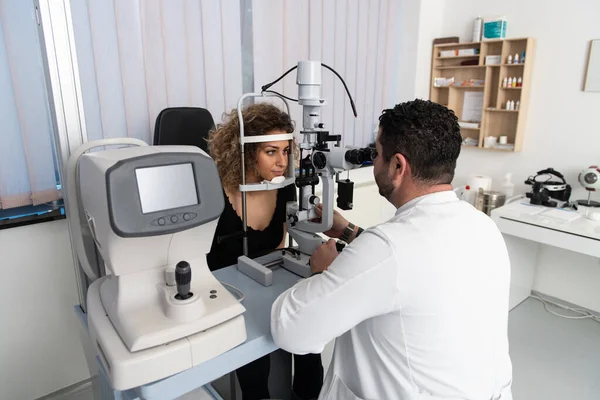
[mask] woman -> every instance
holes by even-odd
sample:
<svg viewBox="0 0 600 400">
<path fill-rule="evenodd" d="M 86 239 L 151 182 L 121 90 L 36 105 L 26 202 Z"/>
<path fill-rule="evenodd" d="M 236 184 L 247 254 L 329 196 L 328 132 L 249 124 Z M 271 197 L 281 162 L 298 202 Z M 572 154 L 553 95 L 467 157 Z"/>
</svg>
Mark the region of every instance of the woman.
<svg viewBox="0 0 600 400">
<path fill-rule="evenodd" d="M 236 109 L 225 116 L 224 120 L 209 137 L 209 151 L 216 163 L 224 189 L 225 207 L 217 226 L 211 249 L 207 256 L 207 261 L 211 271 L 236 264 L 239 256 L 243 254 L 242 245 L 242 197 L 239 188 L 242 176 L 239 137 L 239 121 Z M 285 225 L 286 213 L 286 202 L 296 200 L 296 192 L 294 184 L 278 190 L 247 192 L 247 231 L 249 256 L 258 255 L 284 246 L 286 233 Z M 246 183 L 254 183 L 285 175 L 288 167 L 288 154 L 292 149 L 289 141 L 273 141 L 254 144 L 247 144 L 245 150 L 245 161 Z M 245 136 L 292 133 L 294 129 L 290 116 L 271 104 L 265 103 L 258 103 L 247 107 L 242 111 L 244 123 Z M 310 354 L 302 356 L 294 355 L 295 371 L 293 390 L 296 396 L 301 399 L 317 399 L 324 379 L 320 354 Z M 270 366 L 270 359 L 268 355 L 240 368 L 236 371 L 243 395 L 243 400 L 256 400 L 269 398 L 268 381 Z"/>
</svg>

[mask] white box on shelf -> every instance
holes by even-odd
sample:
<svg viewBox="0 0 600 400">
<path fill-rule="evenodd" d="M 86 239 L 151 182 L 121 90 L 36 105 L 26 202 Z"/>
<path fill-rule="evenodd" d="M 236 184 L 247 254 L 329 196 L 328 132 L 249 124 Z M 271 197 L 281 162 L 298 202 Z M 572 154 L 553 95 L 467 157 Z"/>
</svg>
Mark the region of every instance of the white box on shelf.
<svg viewBox="0 0 600 400">
<path fill-rule="evenodd" d="M 496 65 L 501 64 L 501 55 L 489 55 L 485 57 L 485 64 L 488 65 Z"/>
<path fill-rule="evenodd" d="M 444 50 L 440 51 L 440 57 L 452 57 L 457 55 L 457 50 Z"/>
<path fill-rule="evenodd" d="M 460 56 L 464 56 L 477 55 L 477 49 L 471 48 L 473 49 L 459 49 L 458 51 L 458 55 Z"/>
<path fill-rule="evenodd" d="M 459 126 L 462 128 L 473 128 L 475 129 L 480 127 L 478 122 L 471 122 L 459 121 Z"/>
</svg>

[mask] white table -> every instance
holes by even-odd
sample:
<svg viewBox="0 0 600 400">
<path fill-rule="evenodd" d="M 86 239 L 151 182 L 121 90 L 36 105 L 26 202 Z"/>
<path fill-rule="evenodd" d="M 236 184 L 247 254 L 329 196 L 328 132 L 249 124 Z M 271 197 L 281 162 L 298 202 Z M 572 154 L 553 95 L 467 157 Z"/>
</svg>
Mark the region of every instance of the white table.
<svg viewBox="0 0 600 400">
<path fill-rule="evenodd" d="M 592 221 L 573 211 L 553 209 L 547 207 L 530 205 L 528 199 L 523 199 L 508 204 L 492 211 L 491 216 L 503 234 L 508 248 L 511 264 L 511 279 L 510 310 L 528 298 L 534 283 L 538 254 L 541 246 L 551 246 L 598 258 L 600 258 L 600 221 Z"/>
</svg>

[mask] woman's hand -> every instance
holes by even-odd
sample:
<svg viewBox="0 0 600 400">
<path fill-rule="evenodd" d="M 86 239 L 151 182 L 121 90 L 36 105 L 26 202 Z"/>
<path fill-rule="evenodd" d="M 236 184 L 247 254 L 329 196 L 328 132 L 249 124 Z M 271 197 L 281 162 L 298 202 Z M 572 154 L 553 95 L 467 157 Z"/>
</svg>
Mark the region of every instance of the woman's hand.
<svg viewBox="0 0 600 400">
<path fill-rule="evenodd" d="M 349 223 L 341 214 L 334 210 L 333 223 L 331 229 L 323 233 L 329 237 L 334 238 L 339 238 Z M 322 206 L 323 205 L 319 204 L 315 207 L 315 211 L 318 216 L 320 221 L 322 214 Z"/>
</svg>

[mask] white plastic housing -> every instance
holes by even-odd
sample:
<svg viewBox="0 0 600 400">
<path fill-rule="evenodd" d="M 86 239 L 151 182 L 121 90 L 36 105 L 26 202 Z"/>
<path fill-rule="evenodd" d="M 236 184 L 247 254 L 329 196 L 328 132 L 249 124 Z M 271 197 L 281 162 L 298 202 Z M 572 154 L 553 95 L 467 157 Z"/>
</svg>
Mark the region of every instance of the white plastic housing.
<svg viewBox="0 0 600 400">
<path fill-rule="evenodd" d="M 115 275 L 129 274 L 141 271 L 163 267 L 173 260 L 184 260 L 195 259 L 203 256 L 209 252 L 216 225 L 209 223 L 176 233 L 142 237 L 121 237 L 112 228 L 110 223 L 106 177 L 106 171 L 114 165 L 125 158 L 132 158 L 146 156 L 153 153 L 186 152 L 198 152 L 204 154 L 200 149 L 188 146 L 156 146 L 154 147 L 133 147 L 116 151 L 105 151 L 86 154 L 79 160 L 79 189 L 82 207 L 98 249 L 109 270 Z M 201 238 L 202 240 L 189 241 L 188 237 Z M 183 241 L 183 245 L 178 242 Z"/>
</svg>

